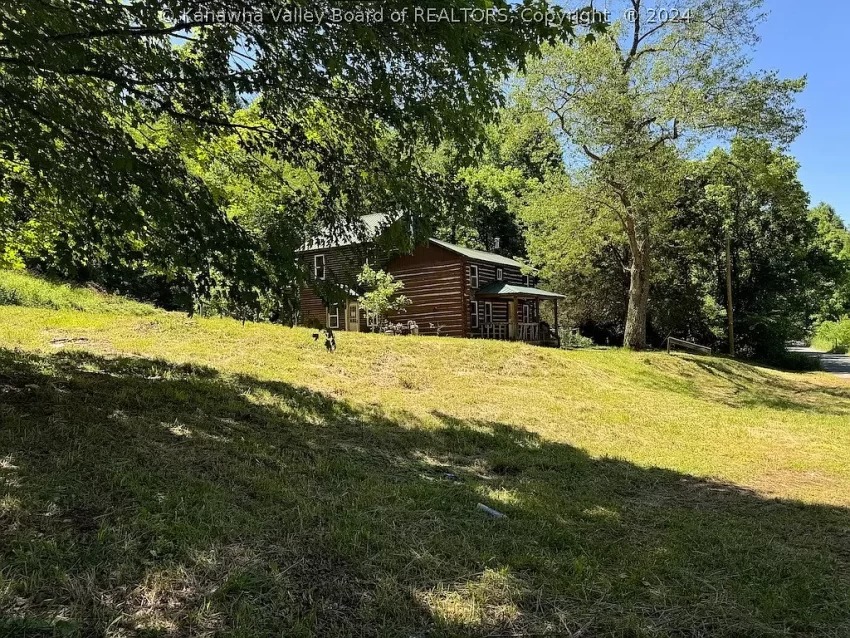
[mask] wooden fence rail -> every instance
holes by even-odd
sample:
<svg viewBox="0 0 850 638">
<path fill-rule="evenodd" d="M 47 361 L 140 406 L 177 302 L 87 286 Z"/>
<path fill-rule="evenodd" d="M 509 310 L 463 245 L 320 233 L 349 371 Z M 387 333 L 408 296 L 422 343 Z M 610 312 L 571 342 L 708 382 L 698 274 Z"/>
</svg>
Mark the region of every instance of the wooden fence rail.
<svg viewBox="0 0 850 638">
<path fill-rule="evenodd" d="M 689 350 L 695 351 L 704 354 L 710 355 L 714 352 L 711 347 L 698 344 L 668 336 L 667 343 L 667 351 L 670 355 L 674 346 Z"/>
</svg>

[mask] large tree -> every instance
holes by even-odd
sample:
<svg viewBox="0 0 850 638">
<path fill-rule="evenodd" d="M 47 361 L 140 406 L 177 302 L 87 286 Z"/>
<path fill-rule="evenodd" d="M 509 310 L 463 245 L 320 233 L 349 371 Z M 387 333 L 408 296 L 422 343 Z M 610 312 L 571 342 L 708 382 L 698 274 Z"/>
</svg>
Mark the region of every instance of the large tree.
<svg viewBox="0 0 850 638">
<path fill-rule="evenodd" d="M 809 220 L 816 228 L 817 234 L 812 251 L 812 258 L 819 265 L 819 269 L 823 276 L 818 280 L 817 286 L 810 290 L 813 319 L 817 321 L 826 320 L 836 320 L 850 313 L 850 232 L 833 206 L 822 202 L 810 209 Z"/>
<path fill-rule="evenodd" d="M 804 87 L 804 80 L 782 80 L 773 73 L 751 71 L 748 53 L 757 40 L 760 0 L 692 0 L 680 3 L 679 10 L 660 12 L 639 0 L 628 0 L 612 6 L 613 28 L 591 41 L 583 40 L 576 46 L 557 44 L 545 47 L 542 58 L 531 61 L 523 81 L 521 94 L 532 107 L 546 114 L 557 128 L 570 158 L 582 168 L 587 189 L 596 193 L 594 210 L 615 219 L 629 248 L 628 272 L 630 280 L 624 342 L 627 347 L 642 348 L 645 344 L 653 249 L 669 224 L 674 202 L 677 157 L 694 151 L 711 138 L 734 132 L 788 143 L 802 128 L 802 114 L 793 105 L 793 95 Z"/>
<path fill-rule="evenodd" d="M 619 342 L 625 317 L 625 294 L 628 289 L 628 277 L 624 280 L 623 271 L 628 265 L 627 250 L 622 240 L 617 222 L 598 210 L 604 204 L 578 174 L 551 177 L 525 197 L 519 214 L 526 229 L 525 237 L 530 262 L 539 265 L 538 276 L 566 298 L 560 320 L 567 328 L 578 327 L 585 333 L 604 342 L 612 337 Z"/>
<path fill-rule="evenodd" d="M 486 127 L 479 153 L 471 157 L 455 144 L 445 142 L 436 148 L 424 148 L 421 153 L 423 167 L 433 178 L 434 186 L 428 199 L 438 206 L 429 229 L 437 236 L 452 242 L 514 256 L 524 256 L 526 251 L 522 223 L 518 216 L 522 200 L 549 179 L 564 175 L 564 165 L 560 145 L 546 118 L 537 113 L 513 105 L 499 110 L 497 121 Z"/>
<path fill-rule="evenodd" d="M 383 169 L 381 143 L 389 135 L 398 140 L 397 171 L 412 164 L 404 154 L 414 140 L 472 142 L 500 99 L 502 76 L 537 50 L 541 40 L 557 36 L 555 28 L 540 22 L 414 20 L 407 2 L 294 2 L 290 0 L 188 2 L 184 0 L 91 1 L 85 0 L 22 0 L 0 4 L 0 232 L 34 222 L 48 209 L 54 216 L 50 228 L 61 228 L 63 215 L 71 216 L 76 227 L 91 223 L 91 239 L 160 235 L 163 249 L 156 256 L 166 272 L 179 272 L 194 295 L 214 288 L 213 271 L 224 273 L 232 294 L 248 303 L 256 300 L 257 283 L 250 257 L 256 247 L 239 223 L 227 215 L 200 177 L 186 169 L 181 144 L 158 140 L 150 124 L 168 120 L 182 135 L 202 138 L 231 132 L 250 155 L 263 154 L 310 171 L 323 184 L 319 224 L 336 228 L 362 213 L 363 172 Z M 354 13 L 381 8 L 384 20 L 367 22 L 334 18 L 334 8 Z M 441 8 L 512 9 L 507 1 L 441 2 Z M 260 95 L 258 121 L 237 121 L 233 111 Z M 326 18 L 318 24 L 286 12 L 307 9 Z M 385 179 L 381 185 L 403 195 L 404 179 Z M 389 18 L 396 11 L 406 10 L 406 20 Z M 91 243 L 72 244 L 81 255 Z"/>
<path fill-rule="evenodd" d="M 823 282 L 834 268 L 826 254 L 820 253 L 818 227 L 808 213 L 808 197 L 797 176 L 798 164 L 793 158 L 771 147 L 764 141 L 735 139 L 729 149 L 715 149 L 704 161 L 693 164 L 683 190 L 668 253 L 676 251 L 689 256 L 682 268 L 694 279 L 702 280 L 716 307 L 725 309 L 729 301 L 733 313 L 736 350 L 746 355 L 775 358 L 783 354 L 786 340 L 802 337 Z M 718 337 L 726 338 L 728 316 L 724 312 L 714 327 Z"/>
<path fill-rule="evenodd" d="M 674 186 L 672 212 L 663 227 L 663 240 L 655 245 L 650 285 L 653 301 L 647 321 L 648 338 L 659 344 L 668 334 L 727 349 L 732 318 L 735 350 L 740 355 L 780 361 L 787 340 L 801 337 L 820 317 L 837 318 L 847 311 L 850 235 L 833 209 L 823 203 L 808 211 L 808 197 L 797 176 L 798 165 L 794 158 L 760 140 L 737 138 L 726 148 L 716 148 L 703 159 L 680 164 Z M 628 247 L 615 216 L 603 214 L 608 204 L 579 175 L 548 183 L 528 199 L 521 215 L 528 226 L 527 240 L 531 261 L 545 265 L 540 273 L 570 299 L 563 317 L 597 339 L 620 339 L 626 318 L 625 292 L 628 288 Z"/>
</svg>

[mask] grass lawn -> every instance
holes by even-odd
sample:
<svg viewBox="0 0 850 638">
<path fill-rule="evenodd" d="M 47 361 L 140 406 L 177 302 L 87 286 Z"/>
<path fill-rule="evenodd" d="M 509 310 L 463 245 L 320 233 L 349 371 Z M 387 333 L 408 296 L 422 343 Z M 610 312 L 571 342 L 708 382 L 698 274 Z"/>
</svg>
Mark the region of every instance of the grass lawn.
<svg viewBox="0 0 850 638">
<path fill-rule="evenodd" d="M 138 315 L 154 315 L 162 312 L 153 307 L 114 295 L 105 294 L 94 289 L 49 281 L 23 272 L 0 269 L 0 305 L 11 305 L 48 308 L 56 310 L 67 309 L 94 312 L 115 312 Z"/>
<path fill-rule="evenodd" d="M 721 359 L 605 351 L 558 351 L 496 342 L 338 334 L 338 352 L 329 355 L 307 330 L 159 313 L 148 315 L 0 306 L 0 636 L 479 636 L 544 634 L 595 636 L 848 636 L 850 628 L 850 384 L 820 373 L 790 374 Z M 495 520 L 475 508 L 481 502 L 508 516 Z"/>
</svg>

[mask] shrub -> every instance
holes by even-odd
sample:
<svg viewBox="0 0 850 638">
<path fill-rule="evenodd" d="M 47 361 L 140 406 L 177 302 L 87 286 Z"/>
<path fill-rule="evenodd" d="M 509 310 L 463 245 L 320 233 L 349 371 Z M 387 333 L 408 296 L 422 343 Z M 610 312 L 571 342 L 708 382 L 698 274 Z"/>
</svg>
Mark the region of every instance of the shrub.
<svg viewBox="0 0 850 638">
<path fill-rule="evenodd" d="M 579 332 L 562 330 L 561 333 L 561 348 L 586 348 L 594 346 L 593 340 L 580 334 Z"/>
<path fill-rule="evenodd" d="M 314 317 L 311 317 L 303 322 L 303 325 L 308 328 L 316 330 L 323 330 L 325 327 L 324 322 Z"/>
<path fill-rule="evenodd" d="M 817 357 L 799 353 L 792 353 L 786 352 L 783 354 L 764 361 L 769 365 L 784 370 L 798 372 L 821 370 L 820 360 Z"/>
<path fill-rule="evenodd" d="M 839 352 L 843 353 L 850 349 L 850 318 L 846 317 L 838 321 L 826 321 L 821 323 L 815 330 L 811 342 L 812 346 L 818 349 L 834 352 Z"/>
<path fill-rule="evenodd" d="M 374 326 L 376 331 L 388 314 L 394 311 L 404 311 L 405 307 L 412 302 L 405 296 L 399 293 L 404 289 L 404 283 L 396 280 L 392 275 L 381 270 L 373 270 L 367 262 L 363 267 L 357 278 L 358 283 L 368 290 L 358 297 L 359 305 L 370 315 L 375 318 Z"/>
</svg>

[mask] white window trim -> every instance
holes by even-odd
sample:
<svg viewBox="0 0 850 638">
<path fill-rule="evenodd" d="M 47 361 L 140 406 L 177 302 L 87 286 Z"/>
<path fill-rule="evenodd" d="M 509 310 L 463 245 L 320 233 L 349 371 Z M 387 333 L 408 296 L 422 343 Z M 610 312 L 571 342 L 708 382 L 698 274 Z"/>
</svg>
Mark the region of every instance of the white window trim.
<svg viewBox="0 0 850 638">
<path fill-rule="evenodd" d="M 477 265 L 469 265 L 469 276 L 470 274 L 469 282 L 471 288 L 476 289 L 479 287 L 479 270 Z"/>
<path fill-rule="evenodd" d="M 314 257 L 314 275 L 315 279 L 320 280 L 326 280 L 326 259 L 324 254 L 315 254 Z M 321 266 L 319 266 L 319 258 L 321 258 Z M 319 270 L 321 267 L 321 276 L 319 276 Z"/>
<path fill-rule="evenodd" d="M 478 301 L 470 301 L 472 310 L 470 316 L 471 324 L 471 328 L 479 328 L 479 308 Z"/>
<path fill-rule="evenodd" d="M 484 307 L 484 319 L 485 323 L 493 323 L 493 313 L 492 302 L 485 302 Z"/>
<path fill-rule="evenodd" d="M 523 274 L 525 275 L 522 275 L 522 285 L 526 286 L 530 286 L 530 277 L 531 276 Z"/>
<path fill-rule="evenodd" d="M 340 304 L 333 304 L 327 308 L 327 327 L 335 330 L 339 330 L 340 322 Z M 332 325 L 332 318 L 335 321 Z M 331 314 L 333 310 L 334 314 Z"/>
<path fill-rule="evenodd" d="M 523 323 L 531 323 L 533 318 L 533 312 L 532 314 L 533 307 L 532 302 L 524 302 L 522 308 L 522 313 Z"/>
<path fill-rule="evenodd" d="M 365 314 L 367 328 L 374 328 L 378 326 L 377 314 L 364 309 L 363 311 Z"/>
<path fill-rule="evenodd" d="M 501 268 L 497 268 L 496 271 L 496 280 L 499 281 L 503 281 L 503 269 Z"/>
</svg>

